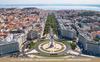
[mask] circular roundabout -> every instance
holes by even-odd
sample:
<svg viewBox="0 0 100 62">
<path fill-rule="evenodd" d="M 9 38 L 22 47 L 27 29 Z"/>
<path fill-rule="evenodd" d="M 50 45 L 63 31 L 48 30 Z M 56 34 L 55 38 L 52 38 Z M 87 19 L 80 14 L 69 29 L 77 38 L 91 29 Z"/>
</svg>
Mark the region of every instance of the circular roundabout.
<svg viewBox="0 0 100 62">
<path fill-rule="evenodd" d="M 55 54 L 63 52 L 66 50 L 66 47 L 63 43 L 59 42 L 54 42 L 53 46 L 51 47 L 50 48 L 50 43 L 48 42 L 45 42 L 41 43 L 38 47 L 38 49 L 42 52 L 50 54 Z"/>
<path fill-rule="evenodd" d="M 53 42 L 53 46 L 49 46 L 51 45 L 49 40 L 45 40 L 40 42 L 37 44 L 36 50 L 40 53 L 37 55 L 43 56 L 54 57 L 65 56 L 65 55 L 69 48 L 69 46 L 64 44 L 61 42 L 55 41 Z"/>
</svg>

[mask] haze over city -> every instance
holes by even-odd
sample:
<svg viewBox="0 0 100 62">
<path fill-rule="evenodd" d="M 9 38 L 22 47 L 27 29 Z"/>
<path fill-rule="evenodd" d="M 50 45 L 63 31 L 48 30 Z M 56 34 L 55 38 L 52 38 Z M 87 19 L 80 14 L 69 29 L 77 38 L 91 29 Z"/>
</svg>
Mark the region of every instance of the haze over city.
<svg viewBox="0 0 100 62">
<path fill-rule="evenodd" d="M 100 58 L 100 0 L 1 0 L 0 3 L 0 61 L 4 62 L 5 60 L 6 59 L 13 62 L 17 62 L 21 61 L 22 62 L 26 61 L 39 62 L 37 61 L 42 62 L 48 61 L 49 62 L 55 61 L 60 62 L 69 62 L 69 58 L 72 61 L 85 61 L 85 60 L 90 62 L 95 60 L 96 59 Z"/>
</svg>

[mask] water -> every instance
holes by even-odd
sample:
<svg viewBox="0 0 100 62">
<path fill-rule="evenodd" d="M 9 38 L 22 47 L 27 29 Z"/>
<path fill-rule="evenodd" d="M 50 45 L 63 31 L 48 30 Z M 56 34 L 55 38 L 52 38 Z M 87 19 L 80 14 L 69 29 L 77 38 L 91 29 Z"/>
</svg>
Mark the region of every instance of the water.
<svg viewBox="0 0 100 62">
<path fill-rule="evenodd" d="M 0 8 L 23 8 L 34 7 L 46 10 L 68 10 L 66 9 L 72 10 L 70 9 L 79 10 L 87 10 L 100 11 L 100 7 L 96 6 L 45 6 L 47 5 L 43 6 L 40 6 L 36 5 L 38 6 L 32 5 L 7 5 L 9 6 L 5 5 L 0 5 Z"/>
</svg>

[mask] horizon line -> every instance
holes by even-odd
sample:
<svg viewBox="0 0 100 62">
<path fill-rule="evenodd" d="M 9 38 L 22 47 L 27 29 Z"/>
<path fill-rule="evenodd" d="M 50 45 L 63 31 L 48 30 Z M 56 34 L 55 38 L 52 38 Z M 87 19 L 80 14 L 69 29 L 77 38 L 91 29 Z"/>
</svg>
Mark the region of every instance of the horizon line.
<svg viewBox="0 0 100 62">
<path fill-rule="evenodd" d="M 34 6 L 32 5 L 37 6 L 89 6 L 100 7 L 100 4 L 0 4 L 0 6 Z"/>
</svg>

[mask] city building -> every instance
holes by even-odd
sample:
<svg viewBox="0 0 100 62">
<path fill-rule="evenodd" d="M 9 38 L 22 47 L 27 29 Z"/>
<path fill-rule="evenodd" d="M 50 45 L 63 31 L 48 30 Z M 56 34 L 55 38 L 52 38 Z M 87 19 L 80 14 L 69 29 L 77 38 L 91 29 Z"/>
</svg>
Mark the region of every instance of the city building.
<svg viewBox="0 0 100 62">
<path fill-rule="evenodd" d="M 79 37 L 78 43 L 83 52 L 83 53 L 87 54 L 100 56 L 100 37 L 97 36 L 100 35 L 100 31 L 92 33 L 84 32 L 86 33 L 82 32 L 80 33 L 78 37 Z"/>
<path fill-rule="evenodd" d="M 11 54 L 14 53 L 19 52 L 19 45 L 17 41 L 13 40 L 9 41 L 5 40 L 1 40 L 0 38 L 0 55 L 2 56 L 7 54 Z"/>
<path fill-rule="evenodd" d="M 59 19 L 57 20 L 58 22 L 59 28 L 61 36 L 64 38 L 70 39 L 74 39 L 76 35 L 76 31 L 71 27 L 72 24 L 70 20 L 63 19 Z"/>
</svg>

